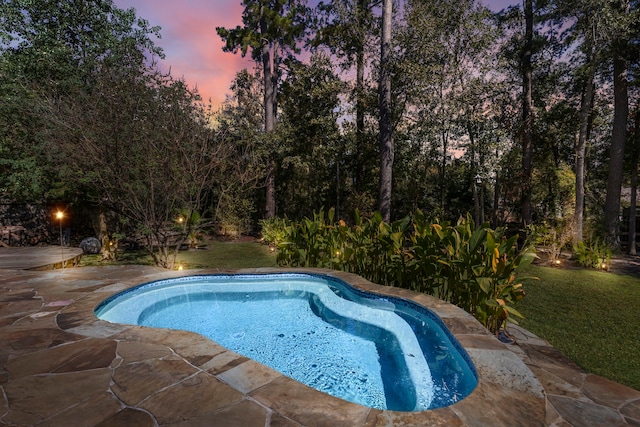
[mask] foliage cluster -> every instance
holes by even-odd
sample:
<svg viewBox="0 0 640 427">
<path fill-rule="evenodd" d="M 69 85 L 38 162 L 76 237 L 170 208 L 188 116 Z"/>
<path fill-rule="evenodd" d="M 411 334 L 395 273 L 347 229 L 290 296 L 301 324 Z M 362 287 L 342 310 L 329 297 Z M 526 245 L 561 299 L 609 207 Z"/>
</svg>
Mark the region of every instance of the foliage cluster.
<svg viewBox="0 0 640 427">
<path fill-rule="evenodd" d="M 173 268 L 180 247 L 184 244 L 197 245 L 201 229 L 207 224 L 203 217 L 213 217 L 238 229 L 246 230 L 247 214 L 253 213 L 253 201 L 247 201 L 260 170 L 258 160 L 252 153 L 252 142 L 235 138 L 222 114 L 217 129 L 211 125 L 212 110 L 203 104 L 199 94 L 182 80 L 160 70 L 155 61 L 163 56 L 153 39 L 159 36 L 159 29 L 136 17 L 135 9 L 121 10 L 110 0 L 88 0 L 73 2 L 58 2 L 17 0 L 0 5 L 0 97 L 0 194 L 11 199 L 40 199 L 90 205 L 100 218 L 98 234 L 104 248 L 126 234 L 127 239 L 143 245 L 158 266 Z"/>
<path fill-rule="evenodd" d="M 379 213 L 365 219 L 356 214 L 355 224 L 349 227 L 343 220 L 335 221 L 333 209 L 326 214 L 322 211 L 313 215 L 313 219 L 306 218 L 299 222 L 268 225 L 282 225 L 284 237 L 277 242 L 279 265 L 329 268 L 352 272 L 380 284 L 401 287 L 430 294 L 455 304 L 472 314 L 491 331 L 497 333 L 507 320 L 517 323 L 511 316 L 521 317 L 512 304 L 525 296 L 521 283 L 516 278 L 516 270 L 531 263 L 536 255 L 530 245 L 518 250 L 517 245 L 518 236 L 507 237 L 503 229 L 493 230 L 486 224 L 477 227 L 469 216 L 459 219 L 456 224 L 431 222 L 418 209 L 413 216 L 390 223 L 385 223 Z M 271 237 L 277 233 L 269 230 Z"/>
<path fill-rule="evenodd" d="M 573 246 L 573 256 L 580 265 L 587 268 L 602 269 L 608 269 L 610 265 L 610 261 L 612 256 L 612 250 L 607 244 L 597 239 L 590 241 L 581 241 Z"/>
<path fill-rule="evenodd" d="M 273 217 L 268 219 L 264 219 L 260 221 L 261 234 L 263 243 L 270 245 L 276 245 L 280 242 L 284 241 L 286 237 L 286 231 L 292 222 L 285 218 L 279 217 Z"/>
<path fill-rule="evenodd" d="M 528 238 L 533 244 L 543 246 L 548 252 L 549 260 L 555 260 L 559 258 L 563 250 L 570 249 L 573 237 L 572 220 L 565 220 L 561 221 L 557 221 L 555 226 L 545 221 L 540 224 L 530 224 L 526 229 Z"/>
</svg>

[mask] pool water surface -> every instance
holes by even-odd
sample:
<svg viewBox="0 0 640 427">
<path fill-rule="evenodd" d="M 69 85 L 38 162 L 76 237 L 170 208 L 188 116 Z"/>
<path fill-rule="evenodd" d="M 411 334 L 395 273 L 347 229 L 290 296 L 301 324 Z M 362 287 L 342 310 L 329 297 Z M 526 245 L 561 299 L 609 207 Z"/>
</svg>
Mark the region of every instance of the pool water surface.
<svg viewBox="0 0 640 427">
<path fill-rule="evenodd" d="M 357 290 L 337 279 L 322 275 L 285 273 L 287 274 L 221 275 L 193 276 L 147 283 L 115 295 L 98 306 L 96 313 L 99 318 L 112 322 L 192 331 L 203 335 L 233 351 L 257 361 L 316 389 L 346 400 L 374 408 L 402 411 L 421 411 L 450 405 L 469 395 L 477 384 L 477 374 L 468 356 L 435 314 L 425 308 L 403 299 L 381 296 Z"/>
</svg>

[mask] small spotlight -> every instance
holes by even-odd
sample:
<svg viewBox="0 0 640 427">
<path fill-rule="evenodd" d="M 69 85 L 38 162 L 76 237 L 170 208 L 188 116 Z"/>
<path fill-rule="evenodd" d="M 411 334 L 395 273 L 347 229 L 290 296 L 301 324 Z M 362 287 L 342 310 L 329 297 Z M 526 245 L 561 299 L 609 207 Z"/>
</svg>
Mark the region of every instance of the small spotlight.
<svg viewBox="0 0 640 427">
<path fill-rule="evenodd" d="M 276 249 L 275 246 L 271 245 L 269 247 L 269 251 L 271 252 L 275 252 Z"/>
<path fill-rule="evenodd" d="M 555 259 L 554 262 L 555 265 L 559 265 L 561 264 L 561 260 L 559 259 Z"/>
<path fill-rule="evenodd" d="M 607 268 L 607 264 L 606 263 L 602 263 L 601 265 L 601 269 L 604 270 L 608 269 Z"/>
<path fill-rule="evenodd" d="M 183 270 L 183 266 L 180 264 L 178 267 L 179 272 L 180 271 Z"/>
<path fill-rule="evenodd" d="M 338 256 L 342 255 L 341 254 L 341 251 L 340 250 L 336 250 L 336 251 L 335 255 Z"/>
</svg>

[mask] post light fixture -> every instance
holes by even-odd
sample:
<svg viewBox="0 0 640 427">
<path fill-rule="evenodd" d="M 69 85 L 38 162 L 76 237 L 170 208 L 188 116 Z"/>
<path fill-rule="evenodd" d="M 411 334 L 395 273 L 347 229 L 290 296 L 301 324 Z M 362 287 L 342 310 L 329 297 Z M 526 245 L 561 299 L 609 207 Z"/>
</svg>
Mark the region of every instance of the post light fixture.
<svg viewBox="0 0 640 427">
<path fill-rule="evenodd" d="M 56 213 L 56 219 L 58 219 L 59 223 L 60 246 L 61 248 L 61 267 L 64 268 L 64 252 L 63 254 L 64 248 L 63 242 L 62 225 L 62 221 L 64 217 L 64 213 L 62 211 L 58 210 Z"/>
<path fill-rule="evenodd" d="M 476 185 L 480 186 L 482 183 L 482 178 L 478 173 L 474 178 Z"/>
</svg>

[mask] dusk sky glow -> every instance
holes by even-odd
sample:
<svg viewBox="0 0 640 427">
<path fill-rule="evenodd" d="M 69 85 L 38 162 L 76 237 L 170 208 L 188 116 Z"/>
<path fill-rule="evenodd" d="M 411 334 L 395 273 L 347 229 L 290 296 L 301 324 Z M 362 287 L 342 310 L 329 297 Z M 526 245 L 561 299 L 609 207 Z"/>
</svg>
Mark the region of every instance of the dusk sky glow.
<svg viewBox="0 0 640 427">
<path fill-rule="evenodd" d="M 245 68 L 251 69 L 255 66 L 249 55 L 243 58 L 238 54 L 222 52 L 223 42 L 216 33 L 215 28 L 220 26 L 230 28 L 240 25 L 243 9 L 240 0 L 183 0 L 178 2 L 174 0 L 114 0 L 114 4 L 123 9 L 134 8 L 138 17 L 146 19 L 151 26 L 161 26 L 161 39 L 155 41 L 164 51 L 166 57 L 161 65 L 164 70 L 171 69 L 171 73 L 174 78 L 183 78 L 190 87 L 197 87 L 204 101 L 211 100 L 214 105 L 219 105 L 225 98 L 235 74 Z M 489 0 L 490 8 L 497 11 L 515 2 L 514 0 Z"/>
</svg>

